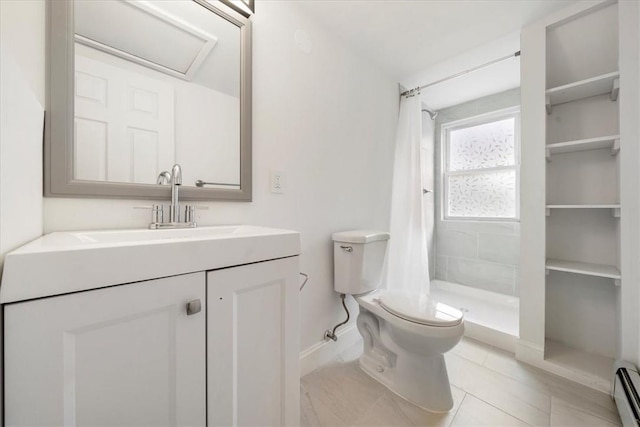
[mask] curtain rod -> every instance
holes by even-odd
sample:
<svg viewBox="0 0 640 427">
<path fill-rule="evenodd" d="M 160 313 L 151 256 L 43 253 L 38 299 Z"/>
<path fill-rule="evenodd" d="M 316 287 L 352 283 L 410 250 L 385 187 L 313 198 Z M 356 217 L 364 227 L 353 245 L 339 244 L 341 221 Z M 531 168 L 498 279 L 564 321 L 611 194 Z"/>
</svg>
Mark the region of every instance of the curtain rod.
<svg viewBox="0 0 640 427">
<path fill-rule="evenodd" d="M 416 92 L 417 91 L 443 82 L 466 74 L 480 69 L 508 59 L 519 57 L 522 52 L 518 51 L 513 54 L 508 55 L 488 62 L 452 75 L 446 77 L 430 83 L 421 86 L 417 88 L 405 91 L 400 94 L 400 96 L 408 95 Z"/>
</svg>

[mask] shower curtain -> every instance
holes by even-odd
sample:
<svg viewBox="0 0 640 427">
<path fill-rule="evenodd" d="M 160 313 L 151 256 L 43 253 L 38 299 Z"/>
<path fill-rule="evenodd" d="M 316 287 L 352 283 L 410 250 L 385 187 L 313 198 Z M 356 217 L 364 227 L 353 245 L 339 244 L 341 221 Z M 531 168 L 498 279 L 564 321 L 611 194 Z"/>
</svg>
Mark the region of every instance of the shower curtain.
<svg viewBox="0 0 640 427">
<path fill-rule="evenodd" d="M 402 96 L 401 100 L 396 141 L 392 191 L 391 220 L 387 275 L 387 289 L 420 295 L 429 293 L 429 269 L 426 236 L 423 195 L 422 170 L 423 165 L 421 144 L 422 134 L 422 108 L 419 93 L 414 90 L 407 96 Z M 430 127 L 431 134 L 434 128 Z"/>
</svg>

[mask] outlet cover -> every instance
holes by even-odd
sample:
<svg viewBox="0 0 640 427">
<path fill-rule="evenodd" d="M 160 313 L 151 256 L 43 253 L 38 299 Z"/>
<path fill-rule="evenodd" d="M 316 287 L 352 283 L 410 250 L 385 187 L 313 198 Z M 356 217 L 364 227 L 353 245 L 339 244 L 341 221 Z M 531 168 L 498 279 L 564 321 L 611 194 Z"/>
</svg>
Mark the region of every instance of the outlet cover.
<svg viewBox="0 0 640 427">
<path fill-rule="evenodd" d="M 271 191 L 273 193 L 280 194 L 284 193 L 285 185 L 284 175 L 282 171 L 271 171 L 270 175 Z"/>
</svg>

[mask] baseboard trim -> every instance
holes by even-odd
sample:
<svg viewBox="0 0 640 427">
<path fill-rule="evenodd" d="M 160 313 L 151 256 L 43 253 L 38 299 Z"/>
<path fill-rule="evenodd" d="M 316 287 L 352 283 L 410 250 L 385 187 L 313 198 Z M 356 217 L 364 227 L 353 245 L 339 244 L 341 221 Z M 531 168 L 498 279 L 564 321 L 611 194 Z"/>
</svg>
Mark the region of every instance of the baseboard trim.
<svg viewBox="0 0 640 427">
<path fill-rule="evenodd" d="M 361 339 L 356 325 L 353 324 L 337 332 L 338 340 L 335 342 L 330 340 L 319 342 L 313 345 L 300 353 L 300 376 L 302 377 L 333 360 L 343 351 L 355 344 Z"/>
</svg>

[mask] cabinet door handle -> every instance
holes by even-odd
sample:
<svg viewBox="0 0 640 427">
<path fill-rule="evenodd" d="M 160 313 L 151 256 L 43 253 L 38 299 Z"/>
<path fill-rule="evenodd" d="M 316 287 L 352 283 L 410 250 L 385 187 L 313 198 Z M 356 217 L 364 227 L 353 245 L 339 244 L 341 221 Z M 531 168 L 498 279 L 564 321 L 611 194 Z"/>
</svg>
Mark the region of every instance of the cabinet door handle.
<svg viewBox="0 0 640 427">
<path fill-rule="evenodd" d="M 196 300 L 189 301 L 186 306 L 187 308 L 187 315 L 192 315 L 196 314 L 200 312 L 202 308 L 200 299 L 194 299 Z"/>
</svg>

